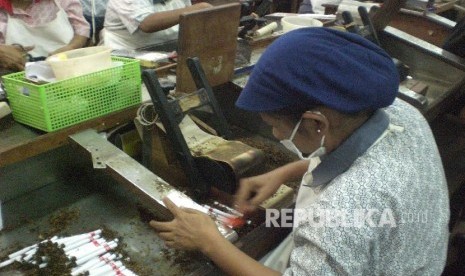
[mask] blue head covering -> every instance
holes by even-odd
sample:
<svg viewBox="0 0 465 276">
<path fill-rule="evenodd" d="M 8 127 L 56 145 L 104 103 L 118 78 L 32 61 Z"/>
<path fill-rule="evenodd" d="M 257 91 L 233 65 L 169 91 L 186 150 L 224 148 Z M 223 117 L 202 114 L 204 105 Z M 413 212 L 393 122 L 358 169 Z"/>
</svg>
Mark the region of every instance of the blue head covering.
<svg viewBox="0 0 465 276">
<path fill-rule="evenodd" d="M 322 105 L 344 113 L 354 113 L 367 110 L 375 110 L 389 105 L 393 102 L 398 91 L 399 77 L 396 68 L 389 55 L 381 48 L 359 35 L 326 28 L 318 28 L 314 27 L 298 29 L 285 34 L 271 44 L 265 51 L 255 66 L 246 85 L 236 103 L 238 107 L 246 110 L 258 112 L 269 112 L 281 110 L 287 108 L 305 110 L 316 105 Z"/>
</svg>

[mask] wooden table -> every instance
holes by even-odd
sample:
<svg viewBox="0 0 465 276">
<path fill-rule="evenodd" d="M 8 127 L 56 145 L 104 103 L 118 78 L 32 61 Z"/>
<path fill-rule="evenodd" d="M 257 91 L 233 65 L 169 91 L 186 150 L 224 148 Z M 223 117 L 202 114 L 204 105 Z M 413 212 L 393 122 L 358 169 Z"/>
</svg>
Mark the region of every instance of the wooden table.
<svg viewBox="0 0 465 276">
<path fill-rule="evenodd" d="M 446 38 L 448 37 L 451 31 L 448 27 L 441 25 L 431 21 L 424 17 L 411 14 L 399 13 L 393 18 L 389 24 L 391 26 L 405 32 L 418 38 L 434 45 L 438 47 L 442 47 Z"/>
<path fill-rule="evenodd" d="M 98 131 L 103 131 L 131 122 L 135 117 L 138 106 L 134 106 L 126 109 L 103 116 L 95 119 L 89 120 L 67 128 L 53 132 L 47 133 L 42 132 L 21 124 L 14 121 L 11 115 L 0 120 L 0 168 L 26 159 L 62 146 L 68 143 L 68 136 L 86 129 L 92 128 Z"/>
</svg>

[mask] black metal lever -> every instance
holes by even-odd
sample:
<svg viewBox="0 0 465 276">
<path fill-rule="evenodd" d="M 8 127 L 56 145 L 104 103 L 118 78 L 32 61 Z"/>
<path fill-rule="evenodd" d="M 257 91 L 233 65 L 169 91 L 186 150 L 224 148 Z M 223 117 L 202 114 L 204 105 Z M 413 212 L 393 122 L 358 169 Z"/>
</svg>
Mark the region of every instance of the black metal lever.
<svg viewBox="0 0 465 276">
<path fill-rule="evenodd" d="M 377 32 L 375 29 L 371 19 L 366 8 L 367 7 L 359 6 L 358 9 L 359 14 L 361 18 L 362 22 L 364 26 L 365 33 L 363 36 L 371 41 L 375 43 L 379 46 L 381 46 L 380 42 L 378 38 Z"/>
<path fill-rule="evenodd" d="M 205 73 L 198 57 L 187 58 L 187 64 L 197 89 L 204 89 L 208 97 L 208 100 L 213 111 L 215 116 L 214 117 L 217 122 L 217 131 L 219 135 L 226 139 L 230 139 L 232 137 L 232 133 L 229 128 L 225 117 L 223 113 L 219 107 L 219 105 L 213 93 L 213 91 L 208 81 Z"/>
<path fill-rule="evenodd" d="M 164 92 L 153 69 L 147 69 L 142 71 L 142 77 L 154 105 L 155 110 L 159 116 L 175 152 L 188 179 L 188 183 L 191 188 L 194 195 L 197 199 L 204 198 L 209 193 L 210 187 L 207 181 L 205 181 L 199 172 L 182 133 L 179 127 L 178 121 Z"/>
</svg>

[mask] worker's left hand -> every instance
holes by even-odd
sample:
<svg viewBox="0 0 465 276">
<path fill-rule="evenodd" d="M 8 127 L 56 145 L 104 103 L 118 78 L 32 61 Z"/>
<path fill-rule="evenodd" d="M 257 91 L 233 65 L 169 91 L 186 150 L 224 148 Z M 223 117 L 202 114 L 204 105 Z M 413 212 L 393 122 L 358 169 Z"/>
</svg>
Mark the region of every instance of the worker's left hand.
<svg viewBox="0 0 465 276">
<path fill-rule="evenodd" d="M 213 220 L 207 215 L 197 210 L 177 207 L 174 203 L 167 198 L 164 198 L 163 201 L 174 217 L 173 221 L 167 222 L 150 221 L 150 224 L 157 232 L 160 238 L 162 238 L 165 242 L 166 246 L 177 249 L 192 250 L 203 250 L 205 246 L 211 243 L 210 241 L 218 238 L 221 234 Z"/>
<path fill-rule="evenodd" d="M 57 54 L 63 52 L 75 49 L 75 48 L 69 45 L 67 45 L 65 46 L 60 48 L 50 53 L 49 56 Z"/>
</svg>

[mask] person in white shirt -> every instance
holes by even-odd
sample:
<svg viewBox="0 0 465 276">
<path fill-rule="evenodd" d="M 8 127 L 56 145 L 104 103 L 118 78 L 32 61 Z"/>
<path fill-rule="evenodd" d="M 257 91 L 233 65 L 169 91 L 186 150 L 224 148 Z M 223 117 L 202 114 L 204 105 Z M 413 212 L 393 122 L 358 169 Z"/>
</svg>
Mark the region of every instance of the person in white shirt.
<svg viewBox="0 0 465 276">
<path fill-rule="evenodd" d="M 178 29 L 179 17 L 182 13 L 211 7 L 210 4 L 203 2 L 192 5 L 190 0 L 109 0 L 105 17 L 104 26 L 100 43 L 113 49 L 119 49 L 132 50 L 158 44 L 178 39 Z"/>
</svg>

